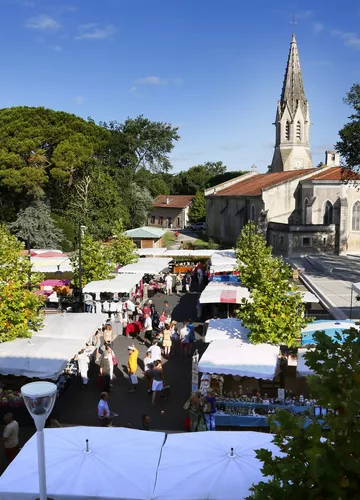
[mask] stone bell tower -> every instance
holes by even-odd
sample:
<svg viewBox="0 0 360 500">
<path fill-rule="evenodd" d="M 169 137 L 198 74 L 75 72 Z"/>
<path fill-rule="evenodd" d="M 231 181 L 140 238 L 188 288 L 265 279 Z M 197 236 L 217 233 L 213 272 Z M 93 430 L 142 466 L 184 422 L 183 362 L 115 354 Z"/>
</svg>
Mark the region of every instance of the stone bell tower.
<svg viewBox="0 0 360 500">
<path fill-rule="evenodd" d="M 298 50 L 295 34 L 293 33 L 282 90 L 281 97 L 278 102 L 275 125 L 276 129 L 276 135 L 275 148 L 271 166 L 271 172 L 277 172 L 301 169 L 313 168 L 312 160 L 310 150 L 309 131 L 310 127 L 309 108 L 308 102 L 305 95 Z"/>
</svg>

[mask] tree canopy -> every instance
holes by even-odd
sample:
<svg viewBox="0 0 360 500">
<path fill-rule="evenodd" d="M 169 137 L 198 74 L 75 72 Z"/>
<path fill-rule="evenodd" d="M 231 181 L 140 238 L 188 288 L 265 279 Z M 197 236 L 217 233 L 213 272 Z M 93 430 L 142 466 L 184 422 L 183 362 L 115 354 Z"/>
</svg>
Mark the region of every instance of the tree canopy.
<svg viewBox="0 0 360 500">
<path fill-rule="evenodd" d="M 185 171 L 181 172 L 175 176 L 173 184 L 173 194 L 194 194 L 200 190 L 204 190 L 207 183 L 211 179 L 216 176 L 223 175 L 226 171 L 226 166 L 220 161 L 215 162 L 206 162 L 203 164 L 194 166 Z"/>
<path fill-rule="evenodd" d="M 92 281 L 102 280 L 111 278 L 114 265 L 110 261 L 110 255 L 102 241 L 95 239 L 86 229 L 81 239 L 82 259 L 81 258 L 82 281 L 83 288 L 88 283 Z M 79 279 L 79 252 L 77 251 L 72 254 L 71 261 L 73 270 L 74 282 L 77 287 L 80 284 Z"/>
<path fill-rule="evenodd" d="M 0 225 L 0 338 L 0 342 L 8 341 L 20 337 L 24 338 L 31 337 L 31 332 L 39 330 L 42 325 L 43 317 L 40 309 L 43 304 L 43 299 L 31 290 L 31 286 L 36 287 L 40 281 L 40 275 L 31 273 L 31 264 L 28 255 L 20 255 L 25 246 L 14 236 L 10 234 L 8 230 L 4 225 Z"/>
<path fill-rule="evenodd" d="M 238 268 L 241 283 L 251 291 L 252 301 L 246 301 L 239 310 L 239 316 L 243 323 L 250 331 L 249 337 L 251 342 L 255 344 L 262 343 L 268 343 L 276 345 L 286 345 L 290 347 L 297 346 L 301 331 L 306 325 L 307 321 L 301 297 L 296 291 L 295 287 L 290 284 L 291 269 L 282 259 L 272 256 L 271 247 L 267 245 L 263 235 L 258 233 L 254 223 L 249 222 L 243 229 L 239 238 L 236 252 L 239 263 Z"/>
<path fill-rule="evenodd" d="M 139 257 L 137 253 L 137 248 L 132 239 L 124 233 L 124 227 L 121 221 L 120 221 L 115 224 L 114 231 L 114 235 L 111 241 L 111 244 L 109 248 L 109 252 L 110 258 L 115 265 L 122 267 L 135 262 L 138 261 Z"/>
<path fill-rule="evenodd" d="M 203 191 L 198 191 L 196 194 L 192 204 L 189 210 L 189 219 L 192 223 L 205 221 L 206 217 L 206 203 L 205 196 Z"/>
<path fill-rule="evenodd" d="M 267 499 L 286 500 L 290 498 L 294 500 L 353 500 L 358 498 L 360 489 L 360 356 L 360 341 L 359 332 L 355 329 L 347 330 L 343 344 L 340 337 L 332 339 L 323 332 L 314 333 L 316 345 L 314 350 L 308 350 L 304 356 L 307 364 L 315 374 L 307 378 L 312 397 L 316 399 L 320 407 L 327 411 L 318 418 L 312 418 L 310 425 L 306 426 L 304 418 L 282 410 L 270 419 L 271 431 L 275 433 L 273 441 L 278 446 L 285 456 L 276 456 L 264 449 L 257 451 L 257 456 L 263 463 L 262 474 L 271 478 L 253 486 L 248 500 L 262 500 Z"/>
<path fill-rule="evenodd" d="M 360 172 L 360 84 L 354 84 L 344 99 L 345 103 L 352 107 L 354 112 L 349 117 L 349 121 L 339 132 L 340 139 L 335 146 L 345 161 L 346 167 L 358 173 Z"/>
</svg>

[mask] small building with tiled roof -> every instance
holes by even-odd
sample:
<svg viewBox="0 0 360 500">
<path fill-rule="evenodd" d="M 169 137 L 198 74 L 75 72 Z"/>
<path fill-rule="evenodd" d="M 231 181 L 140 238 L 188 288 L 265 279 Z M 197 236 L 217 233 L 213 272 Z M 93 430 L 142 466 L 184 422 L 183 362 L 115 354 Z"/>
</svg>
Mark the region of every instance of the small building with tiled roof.
<svg viewBox="0 0 360 500">
<path fill-rule="evenodd" d="M 160 195 L 154 200 L 148 222 L 149 226 L 180 230 L 185 228 L 188 224 L 188 217 L 189 209 L 195 196 L 196 195 Z"/>
<path fill-rule="evenodd" d="M 235 243 L 243 227 L 249 220 L 253 220 L 272 246 L 274 253 L 288 256 L 319 252 L 324 253 L 341 254 L 353 251 L 360 251 L 360 176 L 340 166 L 339 154 L 335 151 L 326 151 L 325 166 L 313 168 L 310 146 L 310 124 L 309 105 L 305 94 L 296 39 L 293 33 L 280 100 L 278 101 L 275 123 L 275 144 L 272 162 L 268 173 L 263 174 L 253 171 L 205 190 L 206 204 L 206 223 L 208 236 L 229 243 Z"/>
<path fill-rule="evenodd" d="M 164 237 L 166 233 L 166 230 L 160 228 L 154 227 L 143 226 L 125 231 L 125 235 L 131 237 L 133 241 L 139 249 L 146 248 L 162 248 L 164 245 Z"/>
</svg>

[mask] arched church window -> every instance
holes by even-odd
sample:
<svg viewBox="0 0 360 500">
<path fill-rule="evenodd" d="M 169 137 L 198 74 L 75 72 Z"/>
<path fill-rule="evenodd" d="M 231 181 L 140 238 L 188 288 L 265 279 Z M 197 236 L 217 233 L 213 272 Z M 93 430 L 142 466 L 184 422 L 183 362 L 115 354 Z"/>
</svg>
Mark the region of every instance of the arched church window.
<svg viewBox="0 0 360 500">
<path fill-rule="evenodd" d="M 324 206 L 323 223 L 324 225 L 328 225 L 333 224 L 333 207 L 332 203 L 328 200 L 329 201 L 326 201 Z"/>
<path fill-rule="evenodd" d="M 360 201 L 356 201 L 353 206 L 352 213 L 352 230 L 359 231 L 360 229 Z"/>
<path fill-rule="evenodd" d="M 296 125 L 296 139 L 301 140 L 301 124 L 299 120 Z"/>
<path fill-rule="evenodd" d="M 290 123 L 291 122 L 287 121 L 285 127 L 285 138 L 286 140 L 290 140 Z"/>
<path fill-rule="evenodd" d="M 256 220 L 256 210 L 254 205 L 252 205 L 251 210 L 251 220 L 255 222 Z"/>
</svg>

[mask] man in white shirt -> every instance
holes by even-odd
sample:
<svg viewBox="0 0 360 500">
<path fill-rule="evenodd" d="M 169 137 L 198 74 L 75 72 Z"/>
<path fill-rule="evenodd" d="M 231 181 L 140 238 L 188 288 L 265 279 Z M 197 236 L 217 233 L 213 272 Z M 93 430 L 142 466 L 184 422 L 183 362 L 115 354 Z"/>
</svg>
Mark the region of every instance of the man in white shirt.
<svg viewBox="0 0 360 500">
<path fill-rule="evenodd" d="M 19 438 L 18 440 L 19 427 L 18 423 L 14 419 L 13 414 L 9 413 L 5 415 L 4 420 L 6 424 L 3 434 L 3 440 L 5 451 L 5 455 L 7 459 L 8 463 L 11 463 L 17 455 L 19 448 Z"/>
<path fill-rule="evenodd" d="M 153 364 L 156 360 L 160 360 L 161 362 L 161 348 L 158 346 L 157 341 L 158 340 L 154 340 L 153 343 L 153 345 L 146 351 L 151 353 L 151 360 Z"/>
<path fill-rule="evenodd" d="M 166 294 L 168 295 L 172 295 L 173 281 L 172 276 L 169 274 L 168 274 L 165 279 L 166 289 Z"/>
<path fill-rule="evenodd" d="M 144 338 L 150 342 L 151 344 L 152 340 L 152 332 L 153 334 L 152 320 L 150 315 L 146 313 L 145 315 L 144 313 L 144 324 L 143 326 Z M 144 342 L 139 342 L 142 344 L 144 344 Z"/>
<path fill-rule="evenodd" d="M 110 426 L 111 424 L 111 418 L 114 414 L 109 410 L 108 399 L 108 393 L 106 392 L 102 392 L 101 394 L 101 398 L 99 402 L 97 407 L 98 417 L 100 421 L 100 426 L 105 427 Z"/>
<path fill-rule="evenodd" d="M 190 345 L 189 342 L 189 337 L 190 333 L 186 323 L 184 321 L 183 326 L 183 327 L 180 331 L 180 337 L 182 356 L 183 360 L 186 361 L 188 354 Z"/>
</svg>

